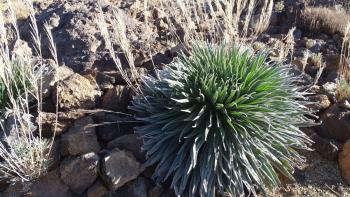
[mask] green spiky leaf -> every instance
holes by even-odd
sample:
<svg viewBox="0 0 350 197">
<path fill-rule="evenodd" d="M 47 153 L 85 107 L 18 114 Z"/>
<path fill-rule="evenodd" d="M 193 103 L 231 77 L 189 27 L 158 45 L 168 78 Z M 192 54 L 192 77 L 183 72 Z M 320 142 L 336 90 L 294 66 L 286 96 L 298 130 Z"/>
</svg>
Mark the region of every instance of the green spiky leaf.
<svg viewBox="0 0 350 197">
<path fill-rule="evenodd" d="M 294 84 L 295 78 L 289 74 L 289 70 L 284 66 L 267 63 L 265 54 L 252 55 L 247 52 L 242 53 L 237 49 L 229 49 L 224 46 L 217 47 L 209 45 L 204 47 L 195 47 L 191 57 L 182 56 L 164 69 L 159 72 L 159 78 L 149 76 L 144 78 L 141 88 L 143 94 L 135 97 L 131 107 L 137 114 L 137 119 L 144 122 L 144 126 L 136 128 L 136 133 L 140 135 L 144 141 L 143 149 L 147 152 L 147 165 L 156 165 L 154 179 L 158 182 L 169 180 L 177 195 L 192 197 L 198 195 L 205 197 L 211 197 L 218 193 L 227 194 L 231 196 L 240 196 L 251 192 L 255 194 L 258 188 L 264 195 L 267 188 L 271 188 L 280 185 L 278 172 L 292 179 L 292 160 L 301 158 L 295 150 L 307 148 L 306 144 L 311 141 L 298 128 L 304 126 L 309 126 L 314 123 L 305 116 L 312 115 L 303 105 L 303 94 Z"/>
</svg>

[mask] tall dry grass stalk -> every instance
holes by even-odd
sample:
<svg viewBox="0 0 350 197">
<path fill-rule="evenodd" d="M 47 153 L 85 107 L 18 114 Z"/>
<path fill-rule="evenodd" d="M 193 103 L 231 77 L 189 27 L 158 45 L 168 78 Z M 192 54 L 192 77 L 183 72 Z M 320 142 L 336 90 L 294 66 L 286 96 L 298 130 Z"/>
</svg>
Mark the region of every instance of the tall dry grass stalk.
<svg viewBox="0 0 350 197">
<path fill-rule="evenodd" d="M 345 99 L 346 98 L 350 98 L 350 20 L 349 20 L 345 28 L 344 32 L 344 36 L 341 49 L 341 58 L 340 58 L 338 75 L 337 84 L 337 96 L 339 100 Z"/>
<path fill-rule="evenodd" d="M 9 48 L 10 44 L 7 37 L 9 29 L 15 30 L 16 34 L 15 43 L 21 43 L 15 18 L 12 19 L 12 28 L 5 27 L 4 20 L 4 13 L 0 13 L 0 86 L 6 87 L 6 91 L 2 91 L 0 94 L 5 95 L 5 99 L 0 101 L 6 103 L 6 108 L 1 110 L 0 169 L 0 178 L 10 183 L 31 181 L 39 177 L 46 172 L 50 164 L 50 147 L 53 143 L 53 139 L 45 139 L 41 137 L 41 121 L 40 117 L 36 126 L 32 120 L 31 111 L 34 111 L 33 106 L 37 106 L 37 113 L 41 112 L 42 96 L 41 97 L 42 87 L 42 78 L 45 73 L 49 72 L 43 62 L 41 50 L 41 40 L 31 1 L 25 0 L 24 2 L 30 11 L 31 29 L 35 52 L 35 59 L 29 50 L 13 50 Z M 53 54 L 54 59 L 57 60 L 57 54 Z M 54 53 L 55 49 L 48 49 Z M 9 9 L 11 10 L 11 4 L 9 4 Z M 16 16 L 12 12 L 11 16 Z M 55 46 L 52 42 L 50 46 Z M 47 35 L 52 38 L 51 34 Z"/>
<path fill-rule="evenodd" d="M 135 12 L 143 14 L 143 23 L 147 30 L 144 34 L 148 41 L 152 37 L 157 37 L 158 32 L 154 32 L 150 29 L 154 24 L 155 20 L 152 14 L 156 11 L 161 13 L 168 28 L 167 31 L 171 34 L 166 38 L 168 43 L 175 45 L 182 44 L 190 52 L 193 42 L 200 42 L 225 43 L 230 44 L 237 43 L 250 37 L 255 37 L 260 33 L 267 29 L 273 6 L 273 0 L 154 0 L 150 1 L 148 0 L 142 1 L 138 0 L 133 4 L 141 6 L 132 9 L 140 9 Z M 137 85 L 133 84 L 134 78 L 138 78 L 134 62 L 133 49 L 128 38 L 125 25 L 124 17 L 117 8 L 113 13 L 113 19 L 103 14 L 101 9 L 98 25 L 101 31 L 106 44 L 105 45 L 109 52 L 117 68 L 120 72 L 128 85 L 138 92 Z M 121 65 L 121 61 L 116 54 L 122 52 L 128 61 L 129 68 L 132 74 L 130 78 L 125 71 L 125 65 Z M 116 43 L 122 50 L 117 52 L 113 47 Z M 152 48 L 151 43 L 148 43 L 149 53 L 152 54 Z"/>
</svg>

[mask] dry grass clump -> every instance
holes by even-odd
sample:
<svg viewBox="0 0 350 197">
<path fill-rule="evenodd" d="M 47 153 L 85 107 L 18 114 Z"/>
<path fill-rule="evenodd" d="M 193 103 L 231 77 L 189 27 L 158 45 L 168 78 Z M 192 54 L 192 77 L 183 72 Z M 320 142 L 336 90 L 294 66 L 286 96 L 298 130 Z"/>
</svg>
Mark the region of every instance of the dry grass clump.
<svg viewBox="0 0 350 197">
<path fill-rule="evenodd" d="M 346 13 L 346 11 L 345 10 L 335 9 L 327 7 L 306 7 L 302 12 L 300 16 L 299 20 L 297 20 L 298 25 L 304 29 L 308 30 L 308 31 L 316 33 L 323 32 L 328 34 L 332 34 L 339 33 L 344 36 L 345 32 L 346 31 L 344 31 L 348 21 L 350 20 L 350 15 Z"/>
<path fill-rule="evenodd" d="M 338 73 L 337 88 L 337 93 L 336 93 L 338 100 L 342 100 L 345 99 L 350 98 L 350 22 L 349 20 L 344 30 L 344 36 L 341 51 L 340 65 Z"/>
<path fill-rule="evenodd" d="M 24 49 L 23 45 L 17 50 L 9 48 L 10 44 L 6 36 L 9 29 L 4 26 L 4 13 L 0 12 L 0 85 L 1 89 L 0 93 L 1 97 L 0 104 L 1 109 L 0 116 L 0 180 L 4 180 L 10 183 L 31 181 L 39 177 L 47 171 L 50 163 L 50 150 L 53 140 L 41 138 L 41 122 L 40 119 L 37 126 L 31 119 L 33 118 L 30 113 L 37 105 L 37 111 L 41 112 L 41 100 L 42 78 L 45 72 L 46 68 L 42 62 L 40 39 L 34 15 L 34 9 L 31 2 L 23 1 L 30 13 L 32 32 L 36 57 L 29 51 Z M 12 29 L 17 32 L 16 43 L 21 42 L 14 18 L 12 19 Z"/>
<path fill-rule="evenodd" d="M 158 23 L 162 24 L 160 28 L 165 28 L 166 34 L 162 39 L 173 46 L 181 44 L 188 52 L 194 41 L 207 41 L 215 43 L 225 43 L 230 44 L 237 43 L 245 39 L 249 36 L 254 37 L 266 30 L 269 24 L 269 20 L 273 9 L 273 0 L 151 0 L 147 0 L 143 1 L 136 1 L 132 6 L 133 13 L 128 13 L 133 20 L 140 22 L 145 26 L 143 39 L 149 41 L 158 36 L 158 32 L 154 30 Z M 107 47 L 115 63 L 117 68 L 122 74 L 126 82 L 136 90 L 132 81 L 124 72 L 125 68 L 121 66 L 120 60 L 116 54 L 123 53 L 128 61 L 129 67 L 133 74 L 131 77 L 138 77 L 135 68 L 134 61 L 134 57 L 132 53 L 132 41 L 127 37 L 126 25 L 121 12 L 116 8 L 113 13 L 113 19 L 103 14 L 102 9 L 98 26 L 99 25 Z M 152 54 L 152 43 L 144 43 L 149 50 L 149 54 Z M 116 45 L 120 46 L 121 51 L 115 51 L 112 46 Z"/>
</svg>

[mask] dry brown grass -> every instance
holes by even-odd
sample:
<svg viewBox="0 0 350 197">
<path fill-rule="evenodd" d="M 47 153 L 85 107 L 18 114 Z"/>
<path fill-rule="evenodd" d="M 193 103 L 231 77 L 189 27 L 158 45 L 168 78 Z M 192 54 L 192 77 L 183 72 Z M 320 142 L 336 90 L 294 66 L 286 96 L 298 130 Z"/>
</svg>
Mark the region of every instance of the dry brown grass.
<svg viewBox="0 0 350 197">
<path fill-rule="evenodd" d="M 350 21 L 349 21 L 344 29 L 344 36 L 341 51 L 340 65 L 338 73 L 337 88 L 337 96 L 338 100 L 340 100 L 350 98 Z"/>
<path fill-rule="evenodd" d="M 138 14 L 128 16 L 138 20 L 136 15 L 142 15 L 143 19 L 142 24 L 146 26 L 144 36 L 148 40 L 152 37 L 158 37 L 157 32 L 151 31 L 154 26 L 155 20 L 160 20 L 166 26 L 167 35 L 166 42 L 174 46 L 181 44 L 188 52 L 194 42 L 205 42 L 235 44 L 247 39 L 248 36 L 255 37 L 266 30 L 268 26 L 273 7 L 273 0 L 146 0 L 142 1 L 136 1 L 133 5 L 133 12 Z M 119 13 L 117 9 L 114 13 L 114 19 L 111 19 L 101 13 L 99 22 L 99 26 L 106 42 L 106 47 L 109 51 L 115 63 L 117 68 L 122 74 L 125 80 L 130 86 L 134 86 L 131 81 L 124 72 L 119 60 L 112 46 L 116 44 L 120 47 L 122 51 L 117 51 L 124 53 L 129 65 L 131 71 L 135 70 L 133 54 L 131 52 L 133 49 L 130 44 L 131 42 L 126 34 L 125 27 L 125 21 L 122 21 L 123 17 L 119 16 Z M 152 47 L 150 43 L 145 43 L 149 49 L 148 53 L 152 54 Z M 155 11 L 161 17 L 157 19 L 154 18 Z M 116 34 L 120 38 L 113 38 Z M 110 43 L 115 40 L 117 43 Z M 136 70 L 133 74 L 137 75 Z"/>
<path fill-rule="evenodd" d="M 332 34 L 339 33 L 344 36 L 345 32 L 345 28 L 347 23 L 350 19 L 350 15 L 344 10 L 335 9 L 327 7 L 307 7 L 302 12 L 298 21 L 297 22 L 300 27 L 311 32 L 316 33 L 325 32 L 323 33 Z"/>
<path fill-rule="evenodd" d="M 37 107 L 37 113 L 41 112 L 42 108 L 42 81 L 46 68 L 42 62 L 41 43 L 39 32 L 35 18 L 34 8 L 29 0 L 22 0 L 30 14 L 32 35 L 33 42 L 35 50 L 35 57 L 39 62 L 34 66 L 34 58 L 32 53 L 26 53 L 24 49 L 17 52 L 10 50 L 7 35 L 8 30 L 5 26 L 4 21 L 4 13 L 0 11 L 0 82 L 2 86 L 9 87 L 13 86 L 17 89 L 23 89 L 20 94 L 16 94 L 8 88 L 7 96 L 9 97 L 8 108 L 0 112 L 0 127 L 4 128 L 3 122 L 8 116 L 13 118 L 14 122 L 10 137 L 5 134 L 0 144 L 0 158 L 2 159 L 0 163 L 0 180 L 4 180 L 10 183 L 23 182 L 28 182 L 34 180 L 47 172 L 50 162 L 50 149 L 54 139 L 46 139 L 42 138 L 41 121 L 39 117 L 37 129 L 32 128 L 29 119 L 32 106 L 28 103 L 35 103 Z M 15 10 L 10 3 L 7 12 L 11 14 L 10 21 L 16 32 L 17 28 Z M 21 79 L 16 79 L 14 72 L 15 69 L 20 69 L 21 75 Z M 17 32 L 16 42 L 20 40 L 19 33 Z M 52 48 L 47 50 L 55 52 Z M 18 63 L 13 67 L 14 61 Z M 55 60 L 56 54 L 52 54 Z"/>
</svg>

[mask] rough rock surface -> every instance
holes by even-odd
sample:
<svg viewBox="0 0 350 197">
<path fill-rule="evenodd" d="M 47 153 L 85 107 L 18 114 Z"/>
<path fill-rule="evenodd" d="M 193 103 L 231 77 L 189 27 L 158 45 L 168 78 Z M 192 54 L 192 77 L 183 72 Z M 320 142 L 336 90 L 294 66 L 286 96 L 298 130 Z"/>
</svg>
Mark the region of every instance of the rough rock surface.
<svg viewBox="0 0 350 197">
<path fill-rule="evenodd" d="M 59 172 L 56 170 L 51 172 L 50 172 L 46 175 L 42 177 L 31 186 L 30 191 L 28 195 L 34 197 L 48 197 L 46 196 L 55 197 L 67 197 L 72 196 L 72 194 L 69 190 L 69 187 L 62 182 L 59 176 Z"/>
<path fill-rule="evenodd" d="M 98 197 L 109 196 L 109 191 L 106 187 L 101 180 L 97 180 L 88 190 L 87 193 L 87 197 Z"/>
<path fill-rule="evenodd" d="M 116 138 L 126 134 L 131 134 L 134 132 L 133 127 L 137 125 L 132 117 L 128 116 L 121 116 L 113 113 L 101 112 L 103 113 L 99 113 L 95 114 L 96 124 L 99 124 L 96 128 L 96 132 L 99 140 L 104 142 L 108 142 Z"/>
<path fill-rule="evenodd" d="M 103 97 L 102 104 L 102 108 L 107 110 L 111 110 L 121 112 L 126 111 L 131 99 L 130 93 L 131 89 L 129 87 L 121 85 L 118 85 L 114 87 L 110 89 L 109 89 Z"/>
<path fill-rule="evenodd" d="M 339 150 L 338 144 L 333 141 L 334 140 L 325 139 L 318 135 L 317 133 L 310 129 L 303 129 L 303 130 L 310 138 L 314 143 L 312 144 L 312 148 L 318 152 L 321 156 L 331 161 L 335 161 L 337 159 Z"/>
<path fill-rule="evenodd" d="M 308 97 L 308 100 L 312 102 L 314 102 L 308 106 L 310 108 L 315 111 L 318 111 L 327 109 L 331 104 L 331 103 L 327 95 L 317 94 L 319 95 L 315 95 Z"/>
<path fill-rule="evenodd" d="M 340 154 L 339 155 L 339 164 L 342 174 L 343 177 L 348 184 L 350 184 L 350 140 L 348 140 L 344 145 L 342 150 Z"/>
<path fill-rule="evenodd" d="M 74 158 L 69 157 L 62 161 L 60 168 L 60 173 L 62 181 L 75 193 L 79 195 L 83 193 L 88 187 L 94 183 L 98 175 L 99 163 L 99 156 L 94 153 L 88 153 L 81 156 Z"/>
<path fill-rule="evenodd" d="M 64 110 L 79 109 L 90 109 L 94 108 L 98 99 L 101 95 L 101 92 L 97 88 L 97 84 L 92 82 L 88 79 L 76 73 L 57 84 L 56 92 L 52 97 L 54 103 L 58 102 L 59 108 Z"/>
<path fill-rule="evenodd" d="M 48 7 L 46 12 L 39 13 L 37 20 L 40 25 L 49 20 L 52 34 L 56 44 L 59 62 L 63 63 L 75 71 L 79 73 L 88 69 L 96 69 L 100 71 L 108 71 L 117 69 L 104 48 L 104 43 L 99 26 L 100 23 L 98 17 L 101 7 L 107 19 L 110 17 L 113 18 L 112 7 L 108 5 L 109 0 L 84 0 L 64 0 L 55 2 Z M 118 12 L 125 22 L 127 31 L 126 35 L 130 42 L 131 46 L 134 50 L 135 65 L 139 66 L 151 59 L 151 54 L 165 51 L 164 44 L 159 43 L 156 39 L 158 35 L 157 32 L 152 32 L 157 28 L 154 26 L 148 27 L 141 21 L 134 19 L 127 15 L 133 13 L 127 9 L 119 9 Z M 30 29 L 28 24 L 20 26 L 20 33 L 26 40 L 30 40 Z M 129 64 L 121 53 L 119 57 L 124 65 Z M 136 2 L 118 2 L 122 4 L 132 5 Z M 44 48 L 49 46 L 48 39 L 44 43 Z M 50 57 L 48 51 L 44 50 L 44 55 Z M 111 31 L 111 35 L 119 35 L 116 33 Z M 120 7 L 128 8 L 128 6 L 122 5 Z M 115 38 L 111 39 L 114 43 Z M 45 35 L 44 31 L 42 34 Z"/>
<path fill-rule="evenodd" d="M 321 114 L 321 120 L 323 121 L 322 128 L 322 134 L 332 139 L 339 140 L 340 142 L 344 142 L 349 139 L 350 139 L 350 111 L 345 109 L 340 108 L 337 104 L 333 104 L 328 110 Z"/>
<path fill-rule="evenodd" d="M 146 153 L 142 152 L 141 147 L 143 143 L 141 139 L 140 139 L 134 134 L 127 134 L 129 135 L 124 135 L 115 139 L 107 144 L 107 148 L 110 149 L 119 148 L 117 149 L 126 150 L 132 152 L 135 157 L 138 161 L 143 162 L 145 161 L 145 154 Z"/>
<path fill-rule="evenodd" d="M 96 153 L 100 150 L 100 146 L 97 140 L 97 137 L 95 132 L 95 128 L 93 125 L 94 122 L 90 116 L 88 116 L 74 122 L 74 125 L 70 128 L 68 132 L 62 135 L 61 140 L 61 153 L 64 155 L 79 155 L 91 152 L 95 152 Z"/>
<path fill-rule="evenodd" d="M 68 67 L 64 66 L 57 66 L 52 60 L 48 60 L 49 68 L 51 71 L 43 77 L 42 88 L 42 94 L 43 98 L 50 96 L 54 88 L 54 87 L 57 83 L 58 82 L 64 80 L 70 76 L 74 74 L 73 70 Z"/>
<path fill-rule="evenodd" d="M 44 112 L 40 112 L 37 118 L 37 123 L 41 122 L 42 128 L 42 135 L 45 137 L 59 136 L 63 133 L 73 124 L 74 120 L 81 119 L 84 115 L 85 114 L 77 111 L 70 111 L 68 112 L 62 112 L 54 113 Z"/>
<path fill-rule="evenodd" d="M 115 195 L 118 196 L 123 196 L 142 197 L 147 197 L 147 193 L 146 178 L 139 176 L 138 178 L 128 183 L 116 191 Z"/>
<path fill-rule="evenodd" d="M 101 175 L 110 190 L 114 191 L 126 184 L 128 182 L 137 178 L 137 177 L 143 170 L 140 163 L 135 159 L 132 153 L 126 151 L 120 150 L 116 148 L 107 154 L 105 156 L 102 161 Z"/>
</svg>

